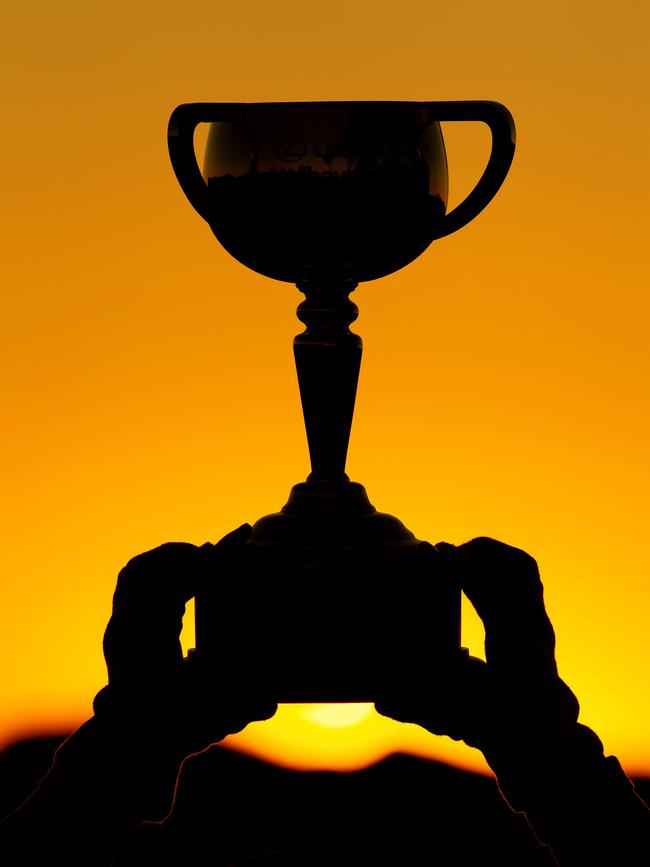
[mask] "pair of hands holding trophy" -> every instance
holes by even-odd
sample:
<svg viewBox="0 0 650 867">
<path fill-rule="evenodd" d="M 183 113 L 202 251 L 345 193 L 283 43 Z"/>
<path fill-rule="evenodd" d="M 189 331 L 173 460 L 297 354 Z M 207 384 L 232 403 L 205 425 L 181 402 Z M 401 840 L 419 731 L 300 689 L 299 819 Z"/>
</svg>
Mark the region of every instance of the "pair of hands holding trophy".
<svg viewBox="0 0 650 867">
<path fill-rule="evenodd" d="M 424 541 L 434 563 L 442 563 L 474 605 L 486 629 L 486 661 L 461 655 L 445 669 L 435 657 L 415 662 L 423 680 L 415 683 L 406 671 L 401 687 L 394 684 L 375 696 L 377 710 L 391 718 L 420 725 L 435 734 L 449 736 L 487 752 L 514 743 L 518 734 L 529 738 L 538 730 L 568 727 L 578 719 L 578 701 L 559 677 L 554 655 L 554 631 L 544 608 L 542 587 L 535 559 L 520 550 L 488 538 L 478 538 L 457 547 L 441 543 L 434 548 Z M 214 545 L 195 546 L 185 543 L 169 543 L 133 558 L 120 573 L 104 641 L 109 684 L 95 699 L 96 714 L 122 713 L 166 731 L 164 741 L 178 757 L 197 752 L 256 721 L 270 718 L 278 707 L 272 694 L 261 695 L 237 672 L 237 658 L 242 649 L 234 644 L 225 658 L 214 661 L 209 678 L 181 654 L 180 635 L 186 602 L 212 585 L 219 585 L 221 569 L 229 569 L 250 536 L 251 528 L 245 524 Z M 256 653 L 272 653 L 272 649 L 257 646 Z"/>
<path fill-rule="evenodd" d="M 443 571 L 469 598 L 485 625 L 486 662 L 460 653 L 456 657 L 433 655 L 413 661 L 413 669 L 379 689 L 374 698 L 377 711 L 396 720 L 418 724 L 433 734 L 449 736 L 481 750 L 497 777 L 500 790 L 513 809 L 525 813 L 540 842 L 547 844 L 560 864 L 633 864 L 647 842 L 648 815 L 615 758 L 604 758 L 601 740 L 589 729 L 577 723 L 579 702 L 559 676 L 554 655 L 555 635 L 544 606 L 543 590 L 535 560 L 524 552 L 489 538 L 478 538 L 458 546 L 420 543 L 432 568 L 432 582 Z M 96 721 L 113 744 L 116 730 L 127 733 L 116 742 L 132 740 L 138 749 L 147 744 L 140 775 L 154 777 L 154 783 L 134 809 L 143 818 L 160 821 L 168 812 L 182 759 L 257 721 L 270 718 L 277 708 L 272 692 L 264 692 L 239 669 L 237 658 L 273 657 L 273 647 L 232 645 L 221 659 L 211 658 L 207 665 L 197 666 L 191 657 L 183 660 L 180 639 L 185 601 L 219 585 L 222 573 L 231 574 L 251 535 L 251 527 L 244 525 L 213 546 L 170 543 L 134 558 L 120 573 L 104 644 L 110 684 L 95 697 Z M 312 646 L 295 649 L 317 665 L 319 652 Z"/>
</svg>

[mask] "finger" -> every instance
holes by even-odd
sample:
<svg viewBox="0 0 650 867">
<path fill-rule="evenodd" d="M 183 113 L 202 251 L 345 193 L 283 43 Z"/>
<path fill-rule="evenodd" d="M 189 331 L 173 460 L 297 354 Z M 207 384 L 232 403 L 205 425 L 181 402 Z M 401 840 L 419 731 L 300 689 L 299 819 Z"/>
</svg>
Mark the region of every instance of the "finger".
<svg viewBox="0 0 650 867">
<path fill-rule="evenodd" d="M 277 709 L 277 704 L 262 705 L 258 702 L 254 703 L 235 705 L 225 702 L 216 705 L 198 702 L 188 706 L 187 713 L 187 719 L 191 721 L 191 729 L 195 737 L 205 746 L 209 744 L 218 742 L 228 735 L 238 733 L 254 722 L 269 720 L 275 713 Z"/>
<path fill-rule="evenodd" d="M 456 547 L 441 542 L 435 547 L 445 554 L 462 588 L 484 623 L 486 657 L 490 667 L 496 670 L 524 670 L 533 677 L 536 673 L 545 675 L 557 673 L 554 651 L 555 647 L 554 631 L 544 606 L 543 589 L 536 561 L 524 551 L 489 538 L 478 538 Z"/>
<path fill-rule="evenodd" d="M 180 639 L 185 604 L 194 594 L 202 576 L 209 568 L 209 546 L 200 548 L 186 543 L 168 543 L 134 558 L 120 571 L 113 601 L 113 610 L 104 638 L 104 650 L 109 671 L 109 680 L 138 679 L 145 674 L 152 675 L 177 667 L 182 657 Z"/>
<path fill-rule="evenodd" d="M 245 543 L 249 538 L 253 529 L 250 524 L 246 523 L 240 526 L 236 529 L 227 534 L 214 546 L 215 550 L 227 549 Z"/>
<path fill-rule="evenodd" d="M 125 719 L 134 730 L 142 728 L 165 745 L 165 749 L 183 756 L 201 751 L 230 735 L 241 731 L 253 722 L 269 719 L 277 710 L 277 703 L 240 691 L 234 694 L 229 684 L 224 687 L 212 677 L 208 684 L 190 660 L 185 659 L 179 668 L 167 675 L 162 682 L 147 678 L 140 684 L 135 684 L 130 680 L 125 684 L 110 685 L 99 692 L 93 703 L 95 713 L 101 717 L 114 719 L 122 725 Z"/>
<path fill-rule="evenodd" d="M 235 689 L 231 682 L 220 677 L 218 672 L 208 672 L 190 658 L 183 662 L 180 673 L 175 682 L 174 701 L 168 716 L 181 718 L 181 727 L 187 731 L 187 741 L 192 751 L 197 751 L 221 740 L 228 735 L 239 732 L 252 722 L 266 720 L 273 716 L 277 709 L 277 703 L 241 688 Z"/>
<path fill-rule="evenodd" d="M 246 523 L 227 534 L 215 544 L 207 543 L 202 546 L 200 550 L 204 558 L 203 568 L 198 569 L 195 574 L 195 580 L 193 596 L 218 580 L 220 570 L 226 567 L 236 553 L 250 537 L 252 530 L 251 525 Z"/>
<path fill-rule="evenodd" d="M 139 611 L 152 605 L 177 611 L 195 594 L 198 578 L 206 565 L 208 552 L 213 546 L 208 543 L 201 548 L 187 543 L 168 543 L 132 558 L 120 572 L 113 600 L 113 613 Z"/>
<path fill-rule="evenodd" d="M 169 543 L 133 558 L 119 574 L 113 601 L 113 610 L 104 638 L 104 651 L 111 681 L 128 679 L 137 680 L 178 667 L 182 659 L 180 639 L 186 602 L 207 582 L 214 579 L 221 558 L 247 539 L 251 531 L 250 525 L 245 524 L 229 534 L 216 545 L 209 543 L 199 547 L 186 543 Z"/>
<path fill-rule="evenodd" d="M 186 543 L 167 543 L 133 558 L 120 572 L 113 601 L 113 614 L 125 611 L 140 611 L 143 607 L 149 610 L 151 605 L 178 614 L 187 601 L 194 596 L 220 554 L 225 553 L 246 541 L 251 531 L 250 525 L 244 524 L 224 537 L 215 545 L 207 543 L 200 547 Z"/>
<path fill-rule="evenodd" d="M 450 546 L 442 546 L 451 559 L 462 588 L 476 609 L 484 624 L 486 657 L 490 670 L 496 677 L 496 689 L 500 694 L 499 701 L 529 709 L 530 715 L 541 719 L 549 716 L 574 722 L 579 716 L 579 704 L 575 695 L 559 677 L 555 657 L 555 634 L 544 605 L 543 588 L 536 561 L 524 551 L 489 538 L 478 538 L 450 550 Z"/>
<path fill-rule="evenodd" d="M 427 688 L 417 693 L 410 690 L 406 695 L 393 694 L 384 696 L 374 705 L 380 714 L 401 722 L 418 724 L 433 734 L 448 736 L 456 740 L 462 740 L 473 746 L 478 746 L 488 726 L 488 719 L 492 711 L 491 692 L 491 679 L 486 662 L 472 657 L 464 657 L 432 679 Z"/>
</svg>

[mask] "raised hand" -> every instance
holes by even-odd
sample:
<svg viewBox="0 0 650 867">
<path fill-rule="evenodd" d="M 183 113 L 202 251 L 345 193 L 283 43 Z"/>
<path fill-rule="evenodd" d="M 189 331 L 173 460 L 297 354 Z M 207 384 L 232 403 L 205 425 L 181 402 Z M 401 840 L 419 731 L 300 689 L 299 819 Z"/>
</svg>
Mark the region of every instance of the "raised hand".
<svg viewBox="0 0 650 867">
<path fill-rule="evenodd" d="M 442 542 L 435 546 L 451 575 L 456 579 L 482 619 L 485 629 L 486 662 L 472 657 L 462 659 L 450 669 L 433 676 L 427 693 L 385 696 L 377 705 L 379 712 L 401 721 L 418 723 L 433 733 L 446 735 L 486 751 L 503 743 L 536 735 L 542 729 L 554 729 L 577 722 L 579 706 L 577 699 L 558 674 L 554 653 L 555 639 L 553 628 L 544 607 L 543 590 L 535 560 L 523 551 L 488 538 L 478 538 L 457 547 Z"/>
<path fill-rule="evenodd" d="M 626 865 L 650 863 L 650 815 L 614 756 L 605 757 L 601 741 L 593 731 L 577 722 L 579 706 L 575 695 L 559 677 L 555 657 L 555 635 L 543 603 L 543 590 L 535 560 L 525 552 L 488 538 L 478 538 L 457 547 L 440 542 L 435 548 L 474 606 L 485 626 L 486 662 L 468 656 L 441 673 L 434 663 L 428 689 L 384 696 L 377 704 L 378 711 L 400 721 L 417 723 L 436 734 L 445 734 L 479 748 L 496 774 L 501 791 L 514 809 L 525 813 L 539 839 L 548 844 L 561 865 Z"/>
<path fill-rule="evenodd" d="M 247 694 L 242 686 L 235 693 L 222 682 L 218 670 L 203 674 L 190 661 L 182 658 L 180 639 L 185 603 L 209 582 L 218 582 L 220 566 L 249 538 L 250 526 L 244 525 L 214 545 L 208 544 L 198 547 L 185 543 L 169 543 L 133 558 L 119 574 L 113 602 L 113 611 L 104 636 L 104 650 L 110 683 L 96 697 L 94 707 L 99 719 L 109 716 L 122 726 L 152 729 L 162 746 L 166 741 L 169 749 L 186 755 L 200 750 L 256 720 L 268 719 L 276 711 L 276 705 L 262 697 Z"/>
</svg>

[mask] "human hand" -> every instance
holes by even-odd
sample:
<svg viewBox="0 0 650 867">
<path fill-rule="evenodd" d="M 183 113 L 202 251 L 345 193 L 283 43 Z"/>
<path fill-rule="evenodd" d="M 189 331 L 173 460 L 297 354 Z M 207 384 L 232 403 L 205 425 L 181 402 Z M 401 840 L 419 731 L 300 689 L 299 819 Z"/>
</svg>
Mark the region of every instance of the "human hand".
<svg viewBox="0 0 650 867">
<path fill-rule="evenodd" d="M 577 698 L 559 676 L 555 659 L 555 635 L 543 603 L 543 589 L 535 560 L 523 551 L 488 538 L 478 538 L 457 547 L 443 543 L 435 545 L 452 577 L 456 579 L 482 619 L 485 629 L 486 662 L 472 657 L 461 659 L 450 670 L 433 674 L 427 694 L 386 695 L 376 704 L 378 712 L 400 721 L 417 723 L 433 733 L 447 735 L 483 750 L 489 762 L 494 754 L 510 748 L 516 751 L 516 744 L 535 741 L 540 737 L 551 738 L 558 732 L 575 724 L 579 709 Z"/>
<path fill-rule="evenodd" d="M 276 710 L 276 704 L 238 689 L 237 694 L 220 682 L 218 671 L 211 671 L 208 682 L 190 660 L 183 660 L 180 639 L 185 604 L 207 583 L 218 579 L 219 567 L 249 537 L 250 525 L 244 525 L 214 545 L 207 543 L 200 547 L 185 543 L 169 543 L 135 557 L 119 572 L 112 613 L 104 637 L 104 651 L 110 683 L 96 697 L 94 705 L 97 718 L 110 720 L 115 726 L 154 738 L 158 745 L 181 759 L 244 728 L 250 722 L 269 718 Z"/>
<path fill-rule="evenodd" d="M 496 776 L 501 792 L 514 810 L 525 813 L 539 840 L 549 846 L 557 862 L 563 865 L 647 863 L 649 813 L 614 756 L 605 757 L 601 741 L 592 730 L 578 723 L 579 704 L 574 694 L 559 676 L 555 659 L 555 635 L 543 603 L 543 590 L 535 560 L 525 552 L 488 538 L 478 538 L 457 547 L 440 542 L 436 547 L 441 568 L 445 560 L 450 576 L 454 576 L 482 619 L 485 629 L 486 662 L 467 656 L 445 672 L 433 673 L 426 694 L 387 695 L 376 705 L 379 712 L 400 721 L 417 723 L 435 734 L 444 734 L 480 749 Z"/>
</svg>

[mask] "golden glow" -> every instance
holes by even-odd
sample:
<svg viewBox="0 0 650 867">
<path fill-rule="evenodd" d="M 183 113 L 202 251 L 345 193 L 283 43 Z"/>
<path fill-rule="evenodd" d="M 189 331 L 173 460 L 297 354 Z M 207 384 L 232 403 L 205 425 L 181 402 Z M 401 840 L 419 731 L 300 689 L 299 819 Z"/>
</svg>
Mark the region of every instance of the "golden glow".
<svg viewBox="0 0 650 867">
<path fill-rule="evenodd" d="M 400 724 L 379 715 L 372 706 L 364 705 L 363 716 L 355 719 L 352 713 L 343 711 L 340 705 L 334 710 L 325 710 L 322 705 L 280 705 L 273 720 L 250 724 L 244 733 L 226 738 L 225 744 L 254 755 L 306 770 L 334 769 L 348 771 L 367 766 L 393 752 L 405 752 L 428 757 L 438 757 L 467 769 L 482 771 L 488 770 L 480 753 L 450 740 L 445 741 L 441 752 L 436 742 L 441 741 L 417 726 Z M 348 723 L 343 722 L 347 713 Z"/>
<path fill-rule="evenodd" d="M 376 506 L 397 515 L 421 538 L 459 542 L 483 533 L 523 547 L 538 557 L 557 634 L 560 671 L 581 698 L 582 716 L 629 771 L 650 773 L 648 489 L 650 443 L 647 258 L 648 216 L 646 4 L 551 0 L 543 4 L 458 2 L 364 0 L 291 8 L 263 2 L 220 4 L 207 0 L 126 2 L 4 0 L 0 20 L 4 35 L 1 240 L 3 285 L 1 502 L 2 562 L 0 739 L 71 726 L 90 715 L 92 695 L 106 682 L 100 643 L 118 570 L 130 556 L 170 539 L 201 543 L 283 505 L 291 485 L 307 475 L 307 454 L 291 350 L 298 290 L 248 272 L 225 253 L 184 198 L 169 167 L 164 134 L 170 110 L 184 100 L 497 99 L 509 106 L 517 122 L 518 148 L 511 174 L 492 204 L 471 226 L 434 244 L 412 267 L 356 291 L 365 350 L 348 466 Z M 476 751 L 370 714 L 336 728 L 302 708 L 284 706 L 275 718 L 231 739 L 233 746 L 299 767 L 350 768 L 400 749 L 483 769 Z M 446 124 L 452 206 L 471 186 L 486 160 L 487 134 Z M 481 626 L 464 610 L 464 640 L 475 653 L 481 644 Z"/>
<path fill-rule="evenodd" d="M 320 726 L 336 729 L 349 727 L 358 724 L 371 715 L 374 709 L 372 704 L 362 703 L 333 704 L 322 704 L 297 706 L 298 713 L 302 714 L 303 718 Z"/>
</svg>

